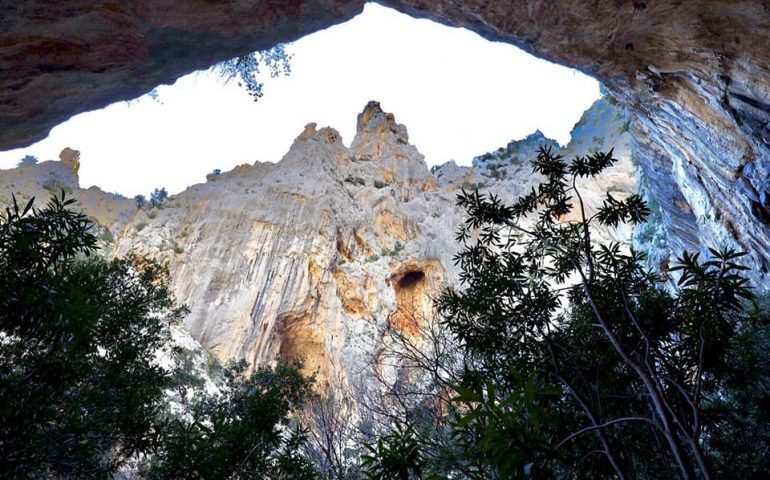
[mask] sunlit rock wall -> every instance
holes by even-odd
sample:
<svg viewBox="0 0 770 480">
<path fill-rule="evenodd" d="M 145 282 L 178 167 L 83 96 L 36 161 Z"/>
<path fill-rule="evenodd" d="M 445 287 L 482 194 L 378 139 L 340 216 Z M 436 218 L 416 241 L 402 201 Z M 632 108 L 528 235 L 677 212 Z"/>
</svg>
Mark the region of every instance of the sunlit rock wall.
<svg viewBox="0 0 770 480">
<path fill-rule="evenodd" d="M 748 250 L 758 270 L 757 285 L 763 285 L 770 262 L 770 48 L 770 6 L 763 0 L 642 1 L 638 0 L 379 0 L 383 4 L 412 15 L 470 29 L 490 39 L 514 44 L 536 55 L 582 70 L 600 80 L 629 110 L 639 165 L 660 208 L 672 253 L 698 245 L 731 246 Z M 77 113 L 141 95 L 160 83 L 169 83 L 183 74 L 250 51 L 264 49 L 349 19 L 363 9 L 363 0 L 242 1 L 234 2 L 147 0 L 92 2 L 81 0 L 53 3 L 41 0 L 21 0 L 0 6 L 0 147 L 9 148 L 38 140 L 54 125 Z"/>
<path fill-rule="evenodd" d="M 63 160 L 0 172 L 1 202 L 8 203 L 12 192 L 24 200 L 36 194 L 41 200 L 62 188 L 79 199 L 79 205 L 99 222 L 99 236 L 106 252 L 122 255 L 132 252 L 157 258 L 169 266 L 176 298 L 192 310 L 184 322 L 193 337 L 220 359 L 243 358 L 255 365 L 269 363 L 279 355 L 287 358 L 304 357 L 307 372 L 317 373 L 321 384 L 342 382 L 354 387 L 381 367 L 379 354 L 393 330 L 414 337 L 424 320 L 434 315 L 432 300 L 443 287 L 458 284 L 452 259 L 458 248 L 453 235 L 462 218 L 454 199 L 461 188 L 479 188 L 511 201 L 540 181 L 528 164 L 540 145 L 549 145 L 566 156 L 613 148 L 620 162 L 599 180 L 580 184 L 591 210 L 600 204 L 607 190 L 620 197 L 637 190 L 625 115 L 610 99 L 603 99 L 588 110 L 575 128 L 569 145 L 562 147 L 538 133 L 476 158 L 473 167 L 459 167 L 451 162 L 430 171 L 416 147 L 410 144 L 407 129 L 372 101 L 359 116 L 356 136 L 348 148 L 335 129 L 308 124 L 279 164 L 243 165 L 194 186 L 155 208 L 137 208 L 134 201 L 94 189 L 80 190 L 72 150 L 65 152 Z M 624 227 L 599 232 L 603 241 L 630 239 L 630 229 Z"/>
</svg>

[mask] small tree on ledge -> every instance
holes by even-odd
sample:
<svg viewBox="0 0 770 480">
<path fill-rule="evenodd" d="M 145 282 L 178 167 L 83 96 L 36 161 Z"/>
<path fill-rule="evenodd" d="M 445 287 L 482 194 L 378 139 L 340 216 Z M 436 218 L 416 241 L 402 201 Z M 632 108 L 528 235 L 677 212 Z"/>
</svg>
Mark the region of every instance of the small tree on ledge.
<svg viewBox="0 0 770 480">
<path fill-rule="evenodd" d="M 150 195 L 150 204 L 153 208 L 158 206 L 166 201 L 167 201 L 169 195 L 165 188 L 159 188 L 161 189 L 156 188 Z"/>
</svg>

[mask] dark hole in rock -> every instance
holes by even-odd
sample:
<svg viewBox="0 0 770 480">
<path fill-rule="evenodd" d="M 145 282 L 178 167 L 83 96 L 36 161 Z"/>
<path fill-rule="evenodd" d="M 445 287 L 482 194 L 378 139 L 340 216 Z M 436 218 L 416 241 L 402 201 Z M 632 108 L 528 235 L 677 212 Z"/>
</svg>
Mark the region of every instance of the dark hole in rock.
<svg viewBox="0 0 770 480">
<path fill-rule="evenodd" d="M 751 210 L 755 217 L 766 227 L 770 227 L 770 213 L 761 202 L 751 201 Z"/>
<path fill-rule="evenodd" d="M 425 278 L 424 272 L 420 271 L 411 271 L 404 274 L 398 282 L 398 287 L 403 288 L 409 288 L 414 286 Z"/>
</svg>

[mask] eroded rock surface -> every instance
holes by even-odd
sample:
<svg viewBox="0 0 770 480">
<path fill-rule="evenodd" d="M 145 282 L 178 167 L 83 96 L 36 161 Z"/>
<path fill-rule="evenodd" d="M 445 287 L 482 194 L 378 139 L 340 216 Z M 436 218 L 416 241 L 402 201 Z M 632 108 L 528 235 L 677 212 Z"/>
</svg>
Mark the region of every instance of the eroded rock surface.
<svg viewBox="0 0 770 480">
<path fill-rule="evenodd" d="M 462 218 L 454 203 L 460 188 L 479 188 L 510 200 L 530 190 L 540 179 L 532 173 L 529 162 L 541 144 L 550 145 L 567 156 L 612 148 L 621 161 L 598 181 L 585 182 L 580 186 L 591 209 L 599 205 L 607 189 L 619 197 L 636 191 L 636 172 L 631 163 L 630 139 L 623 110 L 606 99 L 596 103 L 575 127 L 571 143 L 564 149 L 538 132 L 476 159 L 472 168 L 449 163 L 430 171 L 416 147 L 410 144 L 407 129 L 372 101 L 358 117 L 357 134 L 348 148 L 335 129 L 308 124 L 280 163 L 244 165 L 195 185 L 155 208 L 138 208 L 134 201 L 93 188 L 79 189 L 70 148 L 63 153 L 62 160 L 0 172 L 0 202 L 8 203 L 11 192 L 25 200 L 34 194 L 41 200 L 63 188 L 80 201 L 80 206 L 100 223 L 100 238 L 107 252 L 121 255 L 131 252 L 149 255 L 169 264 L 176 298 L 192 309 L 184 324 L 195 339 L 220 359 L 243 358 L 256 365 L 271 362 L 276 356 L 305 357 L 307 370 L 318 374 L 319 381 L 358 385 L 373 367 L 379 372 L 378 355 L 394 330 L 408 337 L 416 335 L 422 321 L 434 315 L 432 300 L 444 286 L 457 285 L 457 273 L 451 260 L 458 248 L 453 235 Z M 630 229 L 600 231 L 602 240 L 629 240 Z"/>
<path fill-rule="evenodd" d="M 160 84 L 171 83 L 184 74 L 209 67 L 217 62 L 293 40 L 352 17 L 362 11 L 363 0 L 271 0 L 224 2 L 201 0 L 111 0 L 96 2 L 89 0 L 70 0 L 59 2 L 22 0 L 1 2 L 0 7 L 0 148 L 5 149 L 41 140 L 52 127 L 80 112 L 101 108 L 118 100 L 136 98 Z"/>
<path fill-rule="evenodd" d="M 748 250 L 761 272 L 770 269 L 770 49 L 770 6 L 761 0 L 693 0 L 689 1 L 585 0 L 380 0 L 403 12 L 470 29 L 490 39 L 513 43 L 534 54 L 579 69 L 599 79 L 629 109 L 638 161 L 660 206 L 673 252 L 699 245 L 730 245 Z M 0 6 L 0 147 L 9 148 L 38 140 L 54 125 L 76 113 L 137 96 L 180 75 L 247 52 L 269 47 L 350 18 L 362 10 L 363 0 L 326 0 L 225 2 L 153 0 L 90 2 L 79 0 L 56 5 L 40 0 L 24 0 Z"/>
<path fill-rule="evenodd" d="M 386 0 L 388 4 L 406 12 L 456 26 L 463 26 L 492 39 L 513 43 L 537 55 L 579 69 L 599 79 L 629 109 L 635 146 L 635 157 L 662 212 L 672 253 L 704 246 L 732 246 L 749 251 L 759 269 L 758 284 L 770 268 L 770 74 L 770 7 L 767 2 L 739 0 L 668 2 L 603 0 L 587 2 L 576 0 L 506 2 L 463 0 Z"/>
</svg>

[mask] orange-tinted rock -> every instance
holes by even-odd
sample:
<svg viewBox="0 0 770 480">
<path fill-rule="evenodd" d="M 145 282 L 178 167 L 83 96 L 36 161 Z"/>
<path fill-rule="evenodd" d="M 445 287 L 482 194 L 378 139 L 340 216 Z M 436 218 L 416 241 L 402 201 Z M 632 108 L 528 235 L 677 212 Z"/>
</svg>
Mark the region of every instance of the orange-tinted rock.
<svg viewBox="0 0 770 480">
<path fill-rule="evenodd" d="M 472 30 L 489 39 L 511 43 L 541 57 L 577 68 L 599 79 L 630 111 L 630 123 L 637 142 L 637 159 L 663 212 L 673 250 L 700 245 L 732 245 L 749 250 L 761 271 L 770 272 L 770 62 L 770 9 L 765 2 L 746 0 L 636 1 L 629 0 L 380 0 L 405 13 Z M 163 83 L 169 83 L 184 74 L 251 51 L 268 48 L 351 18 L 363 8 L 363 0 L 284 0 L 229 2 L 156 0 L 50 2 L 41 0 L 18 0 L 0 8 L 0 149 L 21 146 L 42 138 L 50 128 L 77 113 L 138 96 Z M 399 136 L 396 124 L 386 117 L 378 128 Z M 373 104 L 363 120 L 379 116 Z M 688 203 L 693 211 L 677 207 L 682 202 Z"/>
</svg>

